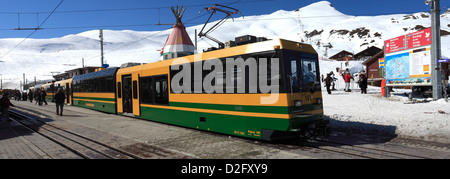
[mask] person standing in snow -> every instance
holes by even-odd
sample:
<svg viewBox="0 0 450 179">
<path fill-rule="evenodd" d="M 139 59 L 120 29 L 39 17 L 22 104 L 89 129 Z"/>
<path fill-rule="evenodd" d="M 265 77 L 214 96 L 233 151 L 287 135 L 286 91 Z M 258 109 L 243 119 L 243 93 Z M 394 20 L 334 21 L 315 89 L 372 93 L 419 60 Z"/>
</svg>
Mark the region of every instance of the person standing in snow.
<svg viewBox="0 0 450 179">
<path fill-rule="evenodd" d="M 335 80 L 336 82 L 337 78 L 335 78 L 335 76 L 332 70 L 330 73 L 329 73 L 332 80 L 332 89 L 330 90 L 335 91 L 336 90 L 335 87 Z"/>
<path fill-rule="evenodd" d="M 350 74 L 348 70 L 348 68 L 345 72 L 344 76 L 343 76 L 345 83 L 345 92 L 351 92 L 350 87 L 350 83 L 351 79 L 355 80 L 354 79 Z"/>
<path fill-rule="evenodd" d="M 359 85 L 361 89 L 361 94 L 367 94 L 367 76 L 365 75 L 365 71 L 361 71 L 363 72 L 358 76 L 360 76 L 359 79 Z"/>
<path fill-rule="evenodd" d="M 333 81 L 334 81 L 332 77 L 331 78 L 331 74 L 328 73 L 327 76 L 324 81 L 325 81 L 325 83 L 328 94 L 331 94 L 331 90 L 330 87 Z"/>
</svg>

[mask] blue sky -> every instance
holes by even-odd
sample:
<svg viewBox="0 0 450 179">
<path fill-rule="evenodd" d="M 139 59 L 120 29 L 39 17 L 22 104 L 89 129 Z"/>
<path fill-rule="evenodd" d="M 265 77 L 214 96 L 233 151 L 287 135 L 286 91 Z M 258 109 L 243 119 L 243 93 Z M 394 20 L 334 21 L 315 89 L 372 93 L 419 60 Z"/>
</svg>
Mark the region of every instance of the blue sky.
<svg viewBox="0 0 450 179">
<path fill-rule="evenodd" d="M 208 7 L 215 3 L 226 5 L 239 9 L 246 16 L 272 13 L 273 12 L 281 9 L 286 10 L 294 10 L 319 1 L 313 0 L 199 0 L 193 1 L 179 0 L 71 0 L 65 0 L 53 15 L 52 14 L 42 27 L 45 30 L 40 30 L 33 34 L 30 38 L 47 38 L 60 37 L 70 34 L 75 34 L 90 30 L 99 29 L 149 31 L 169 29 L 171 26 L 166 25 L 158 26 L 150 24 L 171 24 L 175 22 L 174 17 L 168 7 L 172 6 L 181 5 L 188 6 L 183 19 L 185 23 L 188 22 L 187 26 L 199 24 L 203 24 L 208 16 L 200 16 L 199 11 L 203 8 Z M 61 0 L 2 0 L 0 3 L 0 38 L 23 38 L 28 36 L 33 31 L 25 31 L 11 30 L 17 28 L 34 28 L 43 22 L 52 10 L 58 5 Z M 430 7 L 425 5 L 424 0 L 380 0 L 376 1 L 354 0 L 328 0 L 333 6 L 344 14 L 355 15 L 407 14 L 416 12 L 429 11 Z M 450 7 L 450 0 L 441 0 L 441 5 L 442 13 Z M 215 20 L 222 17 L 222 13 L 214 16 Z"/>
</svg>

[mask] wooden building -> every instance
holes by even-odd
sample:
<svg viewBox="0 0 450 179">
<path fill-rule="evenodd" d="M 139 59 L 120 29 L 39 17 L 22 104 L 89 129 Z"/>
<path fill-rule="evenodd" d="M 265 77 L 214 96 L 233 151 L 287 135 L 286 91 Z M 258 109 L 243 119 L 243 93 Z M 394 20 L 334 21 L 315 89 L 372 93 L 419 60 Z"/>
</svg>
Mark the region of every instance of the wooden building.
<svg viewBox="0 0 450 179">
<path fill-rule="evenodd" d="M 355 59 L 356 60 L 361 61 L 365 61 L 371 58 L 376 55 L 380 52 L 383 51 L 383 50 L 377 47 L 373 46 L 370 47 L 354 55 Z"/>
<path fill-rule="evenodd" d="M 329 59 L 340 61 L 354 60 L 353 59 L 353 53 L 343 50 L 342 51 L 330 57 Z"/>
<path fill-rule="evenodd" d="M 61 73 L 57 75 L 54 75 L 53 77 L 56 81 L 65 80 L 63 79 L 68 79 L 72 78 L 77 75 L 85 74 L 93 72 L 100 67 L 82 67 L 84 68 L 79 68 L 66 71 L 65 73 Z"/>
<path fill-rule="evenodd" d="M 379 60 L 380 58 L 384 58 L 384 53 L 385 52 L 381 51 L 379 52 L 367 60 L 363 62 L 363 66 L 364 64 L 366 67 L 366 72 L 368 79 L 368 84 L 372 85 L 373 86 L 381 86 L 381 82 L 384 78 L 383 69 L 380 69 Z"/>
</svg>

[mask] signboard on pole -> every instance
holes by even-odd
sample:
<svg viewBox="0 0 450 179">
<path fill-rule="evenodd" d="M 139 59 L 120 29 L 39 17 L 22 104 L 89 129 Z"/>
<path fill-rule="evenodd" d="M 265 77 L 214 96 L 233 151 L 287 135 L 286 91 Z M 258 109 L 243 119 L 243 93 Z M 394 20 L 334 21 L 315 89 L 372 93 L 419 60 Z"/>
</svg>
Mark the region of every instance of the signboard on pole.
<svg viewBox="0 0 450 179">
<path fill-rule="evenodd" d="M 391 39 L 385 41 L 385 53 L 384 64 L 386 71 L 386 86 L 416 86 L 420 85 L 425 86 L 431 86 L 431 28 L 427 29 Z M 381 68 L 381 61 L 380 66 Z"/>
<path fill-rule="evenodd" d="M 439 58 L 438 63 L 449 63 L 450 61 L 450 59 L 440 59 Z"/>
</svg>

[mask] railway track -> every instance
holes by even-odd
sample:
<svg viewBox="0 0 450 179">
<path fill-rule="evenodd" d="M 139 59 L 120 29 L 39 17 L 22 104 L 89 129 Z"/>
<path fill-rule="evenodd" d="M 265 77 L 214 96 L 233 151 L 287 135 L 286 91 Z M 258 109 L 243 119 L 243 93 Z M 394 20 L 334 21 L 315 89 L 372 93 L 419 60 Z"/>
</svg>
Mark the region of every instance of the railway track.
<svg viewBox="0 0 450 179">
<path fill-rule="evenodd" d="M 311 147 L 318 149 L 324 150 L 341 154 L 350 156 L 354 156 L 356 158 L 379 159 L 430 159 L 427 157 L 418 155 L 405 152 L 401 152 L 390 149 L 384 149 L 372 147 L 367 147 L 359 145 L 354 145 L 346 143 L 332 141 L 321 139 L 308 139 L 300 143 L 303 145 Z"/>
<path fill-rule="evenodd" d="M 280 143 L 266 142 L 264 141 L 255 143 L 258 145 L 264 146 L 290 152 L 291 153 L 297 153 L 300 155 L 305 155 L 305 151 L 309 151 L 314 154 L 316 154 L 311 157 L 315 159 L 317 154 L 318 158 L 325 156 L 324 158 L 338 158 L 361 159 L 430 159 L 430 157 L 424 156 L 419 155 L 407 152 L 398 151 L 393 148 L 383 147 L 382 145 L 366 146 L 349 144 L 349 143 L 338 142 L 326 139 L 313 138 L 303 139 L 289 141 L 285 141 Z M 254 143 L 256 142 L 245 139 L 240 139 L 250 143 Z"/>
<path fill-rule="evenodd" d="M 75 133 L 54 125 L 45 122 L 39 119 L 33 119 L 17 111 L 11 110 L 11 119 L 19 124 L 23 127 L 46 138 L 55 143 L 72 152 L 81 158 L 86 159 L 142 159 L 143 157 L 137 155 L 132 153 L 95 140 L 89 138 L 80 134 Z"/>
</svg>

